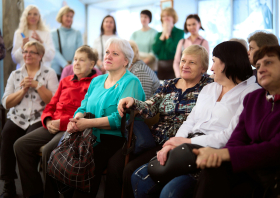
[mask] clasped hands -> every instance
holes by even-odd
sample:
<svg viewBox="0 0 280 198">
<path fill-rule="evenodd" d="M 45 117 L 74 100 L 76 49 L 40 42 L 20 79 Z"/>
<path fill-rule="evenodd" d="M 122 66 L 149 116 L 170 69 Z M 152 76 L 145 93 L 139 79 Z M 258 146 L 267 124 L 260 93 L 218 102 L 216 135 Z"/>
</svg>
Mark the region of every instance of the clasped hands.
<svg viewBox="0 0 280 198">
<path fill-rule="evenodd" d="M 38 81 L 33 80 L 33 77 L 26 77 L 21 81 L 20 86 L 21 88 L 26 91 L 30 88 L 28 87 L 36 88 L 38 84 Z"/>
<path fill-rule="evenodd" d="M 86 129 L 86 128 L 90 128 L 91 127 L 90 124 L 90 119 L 83 118 L 77 117 L 73 118 L 70 118 L 69 121 L 70 121 L 67 126 L 67 132 L 70 133 L 80 132 Z"/>
</svg>

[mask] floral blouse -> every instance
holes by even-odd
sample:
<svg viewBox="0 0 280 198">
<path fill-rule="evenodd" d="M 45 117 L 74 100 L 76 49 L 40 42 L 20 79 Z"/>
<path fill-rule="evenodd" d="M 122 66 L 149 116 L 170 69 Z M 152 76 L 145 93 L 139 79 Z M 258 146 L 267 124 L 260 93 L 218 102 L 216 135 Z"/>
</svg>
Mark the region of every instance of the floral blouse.
<svg viewBox="0 0 280 198">
<path fill-rule="evenodd" d="M 176 84 L 180 78 L 177 78 L 169 80 L 165 80 L 163 84 L 157 90 L 153 96 L 148 100 L 144 102 L 135 99 L 135 104 L 134 108 L 139 111 L 139 114 L 144 118 L 149 118 L 154 116 L 158 113 L 160 113 L 160 118 L 158 123 L 152 126 L 151 131 L 154 138 L 157 143 L 162 144 L 170 138 L 176 135 L 177 131 L 190 113 L 195 105 L 199 94 L 203 87 L 208 84 L 213 82 L 213 79 L 203 76 L 200 81 L 200 82 L 191 88 L 186 89 L 183 93 L 181 89 L 176 88 Z"/>
</svg>

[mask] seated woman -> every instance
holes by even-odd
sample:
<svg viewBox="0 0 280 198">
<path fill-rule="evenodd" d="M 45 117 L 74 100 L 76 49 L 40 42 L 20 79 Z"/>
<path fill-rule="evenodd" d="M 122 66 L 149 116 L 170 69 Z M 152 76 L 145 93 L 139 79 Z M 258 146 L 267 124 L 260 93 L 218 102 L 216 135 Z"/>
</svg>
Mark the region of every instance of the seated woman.
<svg viewBox="0 0 280 198">
<path fill-rule="evenodd" d="M 202 198 L 207 197 L 233 197 L 230 195 L 235 195 L 235 197 L 252 197 L 252 192 L 257 193 L 260 197 L 264 197 L 262 194 L 266 188 L 266 195 L 269 195 L 268 184 L 275 185 L 274 181 L 277 171 L 279 172 L 280 158 L 279 149 L 280 151 L 280 124 L 279 120 L 280 114 L 280 46 L 266 46 L 255 52 L 254 59 L 258 73 L 258 82 L 263 88 L 255 91 L 247 95 L 244 100 L 244 109 L 240 116 L 238 125 L 234 130 L 228 142 L 224 148 L 220 149 L 215 149 L 208 147 L 193 151 L 198 155 L 197 160 L 198 167 L 204 169 L 198 181 L 198 187 L 196 193 L 196 197 Z M 239 187 L 244 184 L 243 188 Z"/>
<path fill-rule="evenodd" d="M 138 78 L 127 70 L 131 63 L 134 55 L 133 51 L 128 41 L 118 38 L 110 38 L 105 45 L 104 67 L 109 73 L 97 77 L 92 80 L 87 93 L 80 106 L 75 113 L 74 118 L 69 121 L 67 128 L 67 132 L 72 133 L 82 131 L 87 128 L 93 128 L 93 133 L 97 138 L 97 142 L 94 146 L 95 176 L 92 182 L 90 193 L 86 193 L 72 188 L 73 194 L 69 191 L 66 197 L 96 197 L 103 171 L 107 168 L 108 161 L 115 153 L 118 150 L 123 146 L 125 139 L 122 135 L 120 130 L 121 124 L 121 117 L 117 110 L 117 105 L 122 98 L 134 97 L 142 102 L 145 98 L 145 94 Z M 90 112 L 95 115 L 95 119 L 83 119 L 83 112 Z M 58 197 L 58 191 L 55 195 L 50 193 L 55 191 L 53 189 L 49 190 L 45 189 L 45 196 L 50 197 Z M 49 175 L 46 182 L 53 180 Z M 52 186 L 56 189 L 56 184 Z"/>
<path fill-rule="evenodd" d="M 165 142 L 162 149 L 157 154 L 157 158 L 161 165 L 164 165 L 167 158 L 167 153 L 172 149 L 184 143 L 190 143 L 205 146 L 210 146 L 216 148 L 220 148 L 224 146 L 230 137 L 233 130 L 237 124 L 239 116 L 242 111 L 243 107 L 242 103 L 245 96 L 249 93 L 259 88 L 255 81 L 246 50 L 243 45 L 238 42 L 232 41 L 227 41 L 216 46 L 213 51 L 213 64 L 211 69 L 215 75 L 214 79 L 215 83 L 205 86 L 199 95 L 196 105 L 192 110 L 186 121 L 182 124 L 175 137 Z M 175 178 L 164 186 L 158 185 L 148 176 L 147 169 L 147 163 L 135 171 L 131 179 L 133 187 L 136 197 L 146 197 L 152 192 L 158 196 L 165 197 L 171 194 L 175 197 L 186 197 L 191 195 L 193 191 L 192 187 L 196 183 L 196 179 L 191 175 L 183 175 Z M 142 181 L 141 175 L 146 178 Z"/>
<path fill-rule="evenodd" d="M 124 197 L 127 198 L 133 197 L 133 194 L 130 179 L 132 174 L 136 168 L 143 164 L 148 162 L 154 156 L 156 152 L 162 148 L 163 143 L 171 137 L 174 137 L 180 126 L 190 113 L 196 102 L 198 95 L 203 87 L 208 84 L 214 81 L 202 75 L 208 70 L 208 53 L 204 47 L 197 45 L 192 45 L 184 50 L 180 65 L 181 73 L 181 78 L 178 78 L 165 81 L 158 89 L 151 98 L 144 102 L 131 98 L 126 98 L 120 101 L 118 106 L 120 115 L 123 116 L 123 107 L 125 104 L 127 108 L 131 107 L 135 108 L 140 115 L 145 118 L 153 117 L 157 114 L 160 113 L 160 118 L 158 123 L 152 126 L 151 132 L 154 137 L 157 146 L 144 153 L 139 156 L 131 156 L 132 160 L 128 163 L 124 170 L 124 160 L 120 160 L 125 157 L 120 149 L 110 160 L 107 171 L 106 185 L 106 189 L 112 189 L 105 191 L 105 197 L 121 197 L 122 183 L 124 186 Z"/>
<path fill-rule="evenodd" d="M 93 52 L 91 48 L 87 46 L 82 46 L 76 50 L 74 57 L 74 74 L 65 78 L 61 81 L 57 90 L 50 102 L 46 107 L 41 117 L 42 124 L 43 126 L 38 128 L 30 133 L 17 140 L 14 145 L 14 148 L 18 163 L 20 177 L 24 196 L 28 197 L 43 193 L 43 185 L 40 174 L 37 170 L 38 162 L 38 150 L 44 145 L 42 153 L 42 162 L 44 179 L 47 172 L 47 162 L 53 149 L 56 148 L 59 141 L 64 131 L 66 131 L 69 118 L 73 117 L 74 113 L 80 105 L 86 93 L 92 79 L 97 76 L 92 70 L 97 60 L 97 56 Z"/>
<path fill-rule="evenodd" d="M 12 197 L 16 195 L 16 189 L 14 181 L 17 177 L 16 170 L 16 158 L 14 154 L 13 146 L 15 141 L 22 136 L 42 126 L 40 119 L 42 113 L 45 108 L 45 105 L 49 103 L 58 86 L 58 81 L 54 70 L 41 64 L 45 51 L 44 46 L 40 43 L 36 41 L 29 41 L 24 45 L 22 53 L 25 64 L 21 68 L 16 70 L 11 73 L 6 86 L 4 94 L 2 99 L 2 103 L 5 109 L 11 109 L 7 115 L 8 119 L 1 134 L 2 137 L 1 142 L 1 180 L 5 181 L 2 197 Z"/>
<path fill-rule="evenodd" d="M 136 76 L 137 76 L 141 83 L 144 90 L 146 96 L 146 100 L 150 98 L 153 95 L 160 85 L 159 80 L 156 75 L 155 72 L 142 61 L 140 60 L 138 47 L 136 43 L 133 41 L 129 41 L 130 44 L 134 52 L 134 57 L 131 66 L 127 69 Z"/>
</svg>

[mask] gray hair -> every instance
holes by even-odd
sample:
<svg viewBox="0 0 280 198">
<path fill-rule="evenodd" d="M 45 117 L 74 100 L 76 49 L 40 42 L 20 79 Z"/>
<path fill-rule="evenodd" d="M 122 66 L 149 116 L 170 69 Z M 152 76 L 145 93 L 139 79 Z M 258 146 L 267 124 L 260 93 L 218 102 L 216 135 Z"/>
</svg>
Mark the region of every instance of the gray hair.
<svg viewBox="0 0 280 198">
<path fill-rule="evenodd" d="M 122 52 L 128 61 L 128 65 L 125 67 L 129 67 L 131 64 L 134 57 L 134 53 L 132 48 L 128 41 L 124 39 L 113 37 L 114 38 L 110 38 L 105 44 L 105 49 L 107 49 L 111 44 L 115 44 Z"/>
<path fill-rule="evenodd" d="M 238 38 L 233 38 L 228 41 L 235 41 L 241 43 L 246 49 L 248 52 L 248 45 L 246 41 L 246 40 Z"/>
</svg>

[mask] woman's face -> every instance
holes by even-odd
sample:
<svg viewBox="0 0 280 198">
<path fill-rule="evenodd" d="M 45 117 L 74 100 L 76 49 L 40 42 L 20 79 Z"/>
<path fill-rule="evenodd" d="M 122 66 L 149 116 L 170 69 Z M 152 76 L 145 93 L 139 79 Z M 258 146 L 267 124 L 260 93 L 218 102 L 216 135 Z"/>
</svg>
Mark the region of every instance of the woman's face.
<svg viewBox="0 0 280 198">
<path fill-rule="evenodd" d="M 35 8 L 31 9 L 28 13 L 27 20 L 28 25 L 37 25 L 40 19 L 40 15 L 38 10 Z"/>
<path fill-rule="evenodd" d="M 214 77 L 214 81 L 220 84 L 223 80 L 223 79 L 227 78 L 225 74 L 223 73 L 225 66 L 225 64 L 218 58 L 214 56 L 213 55 L 212 61 L 213 59 L 213 64 L 211 68 L 211 71 L 213 71 Z"/>
<path fill-rule="evenodd" d="M 113 31 L 115 26 L 114 21 L 112 17 L 108 17 L 104 20 L 103 25 L 104 32 L 111 32 L 113 35 Z"/>
<path fill-rule="evenodd" d="M 195 54 L 183 54 L 180 63 L 180 72 L 181 78 L 182 78 L 187 81 L 199 81 L 203 72 L 204 74 L 206 71 L 202 66 L 202 62 L 200 56 Z"/>
<path fill-rule="evenodd" d="M 170 14 L 169 16 L 167 12 L 163 12 L 162 15 L 162 22 L 165 23 L 170 23 L 174 24 L 174 20 L 172 16 Z"/>
<path fill-rule="evenodd" d="M 148 16 L 145 14 L 141 14 L 140 16 L 141 24 L 144 26 L 148 26 L 149 22 L 150 24 L 150 20 L 149 16 Z"/>
<path fill-rule="evenodd" d="M 110 71 L 116 71 L 121 69 L 125 69 L 128 63 L 128 61 L 123 53 L 116 44 L 111 44 L 106 50 L 106 52 L 104 58 L 104 66 L 105 70 Z"/>
<path fill-rule="evenodd" d="M 32 46 L 26 47 L 24 48 L 23 53 L 23 58 L 26 65 L 40 65 L 40 61 L 42 60 L 42 55 L 39 55 L 37 50 L 35 46 L 33 44 Z"/>
<path fill-rule="evenodd" d="M 74 74 L 81 78 L 84 77 L 85 77 L 90 73 L 93 68 L 95 64 L 95 62 L 89 59 L 87 53 L 83 52 L 76 52 L 74 56 L 73 68 Z"/>
<path fill-rule="evenodd" d="M 196 19 L 192 18 L 188 19 L 187 19 L 186 23 L 187 27 L 187 30 L 193 35 L 197 35 L 201 26 L 201 25 Z"/>
<path fill-rule="evenodd" d="M 72 22 L 73 24 L 73 19 L 74 13 L 73 12 L 69 12 L 65 14 L 62 16 L 62 24 L 64 27 L 71 28 Z"/>
</svg>

